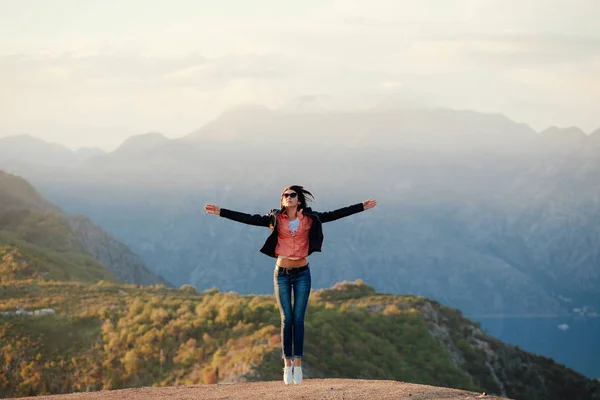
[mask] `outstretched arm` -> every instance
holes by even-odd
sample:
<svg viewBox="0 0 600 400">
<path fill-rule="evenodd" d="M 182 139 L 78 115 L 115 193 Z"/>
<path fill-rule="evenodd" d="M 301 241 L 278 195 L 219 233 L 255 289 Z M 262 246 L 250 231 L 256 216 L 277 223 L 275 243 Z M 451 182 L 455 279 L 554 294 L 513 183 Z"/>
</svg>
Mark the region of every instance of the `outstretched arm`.
<svg viewBox="0 0 600 400">
<path fill-rule="evenodd" d="M 341 218 L 349 216 L 353 214 L 367 210 L 376 206 L 377 203 L 376 200 L 367 200 L 367 201 L 343 208 L 332 211 L 317 213 L 322 223 L 334 221 Z"/>
<path fill-rule="evenodd" d="M 251 225 L 269 227 L 271 219 L 272 218 L 268 215 L 255 214 L 253 215 L 239 212 L 222 208 L 212 204 L 207 204 L 204 208 L 207 212 L 207 214 L 212 214 L 216 215 L 239 222 Z"/>
</svg>

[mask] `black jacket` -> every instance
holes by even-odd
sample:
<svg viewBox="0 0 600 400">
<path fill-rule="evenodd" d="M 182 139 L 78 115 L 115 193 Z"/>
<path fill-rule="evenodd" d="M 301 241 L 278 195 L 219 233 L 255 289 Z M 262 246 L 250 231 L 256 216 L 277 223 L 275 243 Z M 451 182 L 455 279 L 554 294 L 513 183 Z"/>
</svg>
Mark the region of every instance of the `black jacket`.
<svg viewBox="0 0 600 400">
<path fill-rule="evenodd" d="M 316 251 L 321 252 L 322 250 L 323 238 L 322 223 L 333 221 L 365 210 L 362 202 L 358 204 L 328 212 L 317 212 L 308 207 L 303 210 L 304 216 L 312 218 L 312 224 L 309 233 L 309 255 Z M 272 231 L 260 251 L 261 252 L 271 257 L 276 258 L 275 251 L 278 238 L 278 232 L 276 228 L 277 216 L 282 211 L 279 209 L 273 209 L 270 213 L 265 215 L 257 214 L 252 215 L 222 208 L 219 216 L 239 222 L 251 225 L 269 227 Z"/>
</svg>

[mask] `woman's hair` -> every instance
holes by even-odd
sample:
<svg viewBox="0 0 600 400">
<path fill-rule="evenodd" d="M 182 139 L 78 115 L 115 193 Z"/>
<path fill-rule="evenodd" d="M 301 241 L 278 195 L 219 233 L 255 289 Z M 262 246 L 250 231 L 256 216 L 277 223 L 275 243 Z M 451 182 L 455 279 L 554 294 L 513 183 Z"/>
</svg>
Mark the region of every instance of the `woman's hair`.
<svg viewBox="0 0 600 400">
<path fill-rule="evenodd" d="M 306 208 L 306 202 L 314 200 L 314 197 L 311 192 L 310 192 L 299 185 L 293 185 L 284 189 L 282 192 L 283 193 L 288 190 L 294 190 L 298 195 L 298 210 Z M 285 206 L 283 204 L 283 195 L 282 193 L 280 204 L 281 210 L 285 210 Z"/>
</svg>

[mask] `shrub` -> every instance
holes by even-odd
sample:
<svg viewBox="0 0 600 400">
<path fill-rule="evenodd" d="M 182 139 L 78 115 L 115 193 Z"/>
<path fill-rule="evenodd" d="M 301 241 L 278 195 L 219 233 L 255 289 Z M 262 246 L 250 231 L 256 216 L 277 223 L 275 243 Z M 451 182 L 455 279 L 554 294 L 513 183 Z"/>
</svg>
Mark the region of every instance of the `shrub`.
<svg viewBox="0 0 600 400">
<path fill-rule="evenodd" d="M 180 287 L 180 289 L 181 291 L 186 293 L 193 294 L 197 294 L 197 289 L 193 286 L 189 284 L 185 284 Z"/>
</svg>

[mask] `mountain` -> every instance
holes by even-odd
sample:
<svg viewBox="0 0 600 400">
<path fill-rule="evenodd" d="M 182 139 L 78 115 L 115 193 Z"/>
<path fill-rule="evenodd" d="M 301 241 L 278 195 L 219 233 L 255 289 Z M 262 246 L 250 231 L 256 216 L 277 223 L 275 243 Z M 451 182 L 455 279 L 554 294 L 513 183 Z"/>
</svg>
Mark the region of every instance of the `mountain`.
<svg viewBox="0 0 600 400">
<path fill-rule="evenodd" d="M 288 143 L 326 146 L 336 140 L 337 145 L 345 148 L 358 146 L 367 147 L 390 146 L 448 152 L 465 151 L 522 152 L 535 140 L 536 132 L 527 126 L 516 123 L 501 115 L 442 109 L 376 109 L 359 112 L 299 113 L 281 111 L 277 112 L 264 108 L 245 108 L 228 111 L 214 121 L 183 138 L 189 141 L 209 141 L 270 144 L 284 144 Z"/>
<path fill-rule="evenodd" d="M 0 212 L 7 211 L 13 209 L 19 209 L 23 208 L 32 210 L 48 212 L 53 212 L 60 211 L 58 207 L 52 204 L 45 199 L 23 178 L 8 174 L 0 170 Z"/>
<path fill-rule="evenodd" d="M 94 148 L 84 147 L 85 148 L 80 148 L 75 151 L 75 153 L 83 159 L 87 159 L 105 154 L 104 150 L 98 148 Z"/>
<path fill-rule="evenodd" d="M 117 150 L 55 177 L 51 169 L 30 176 L 52 200 L 73 212 L 88 214 L 142 256 L 152 269 L 178 284 L 192 283 L 200 289 L 216 286 L 221 289 L 266 293 L 271 290 L 258 273 L 241 274 L 238 260 L 250 258 L 253 272 L 269 261 L 256 254 L 262 236 L 252 228 L 208 218 L 200 210 L 208 202 L 248 212 L 263 212 L 277 206 L 277 190 L 294 182 L 303 182 L 318 195 L 317 209 L 338 207 L 374 196 L 381 202 L 376 210 L 328 226 L 324 253 L 315 256 L 323 265 L 343 265 L 347 267 L 324 269 L 315 284 L 325 287 L 345 278 L 370 278 L 378 289 L 428 295 L 471 314 L 507 313 L 512 314 L 567 314 L 572 306 L 560 300 L 563 296 L 597 308 L 593 258 L 597 252 L 593 209 L 585 208 L 584 202 L 594 198 L 593 177 L 599 167 L 591 159 L 580 182 L 569 182 L 573 172 L 581 166 L 580 157 L 591 137 L 574 128 L 552 128 L 540 133 L 500 115 L 441 109 L 368 110 L 363 112 L 299 113 L 276 111 L 256 106 L 237 107 L 182 139 L 170 140 L 159 134 L 135 135 Z M 557 254 L 551 258 L 543 235 L 566 235 L 564 244 L 582 238 L 577 257 L 562 257 L 569 249 L 555 244 Z M 582 224 L 554 218 L 562 214 L 580 213 Z M 281 153 L 290 143 L 295 151 L 281 161 L 267 156 Z M 223 236 L 239 244 L 232 250 L 219 240 Z M 501 288 L 499 293 L 471 289 L 476 287 Z M 561 184 L 575 185 L 567 194 Z M 579 200 L 568 195 L 586 193 Z M 300 154 L 304 162 L 293 162 Z"/>
<path fill-rule="evenodd" d="M 76 158 L 75 154 L 67 148 L 59 144 L 47 142 L 29 135 L 17 135 L 0 138 L 0 159 L 8 161 L 13 161 L 26 162 L 35 164 L 59 166 L 71 165 L 75 162 Z"/>
<path fill-rule="evenodd" d="M 0 244 L 4 255 L 9 254 L 15 257 L 22 257 L 26 265 L 22 272 L 27 276 L 46 276 L 50 279 L 91 281 L 92 282 L 102 279 L 139 284 L 153 284 L 158 283 L 170 285 L 167 281 L 149 271 L 140 258 L 126 246 L 116 240 L 83 216 L 72 216 L 63 214 L 60 209 L 47 201 L 26 181 L 19 177 L 0 171 Z M 10 271 L 6 270 L 3 276 L 7 278 Z"/>
<path fill-rule="evenodd" d="M 15 163 L 24 164 L 28 163 L 37 166 L 71 167 L 79 165 L 88 158 L 96 156 L 104 152 L 99 149 L 81 149 L 77 151 L 73 151 L 59 144 L 47 142 L 29 135 L 16 135 L 0 138 L 0 165 L 12 165 Z"/>
<path fill-rule="evenodd" d="M 151 272 L 138 255 L 133 252 L 129 247 L 120 242 L 97 226 L 90 220 L 83 216 L 67 216 L 68 223 L 79 242 L 83 245 L 87 252 L 113 272 L 122 282 L 146 285 L 153 284 L 162 284 L 168 286 L 173 286 L 167 280 Z"/>
<path fill-rule="evenodd" d="M 377 208 L 326 225 L 323 252 L 311 256 L 314 288 L 330 287 L 341 280 L 364 279 L 380 291 L 427 296 L 474 318 L 493 316 L 524 318 L 535 317 L 580 318 L 580 309 L 590 321 L 600 312 L 600 278 L 596 262 L 600 257 L 600 185 L 600 134 L 586 135 L 576 128 L 553 128 L 541 133 L 501 115 L 442 109 L 379 109 L 356 112 L 295 113 L 259 107 L 242 107 L 228 112 L 184 138 L 173 140 L 160 139 L 131 156 L 124 152 L 115 152 L 72 168 L 25 169 L 21 172 L 51 201 L 70 213 L 84 214 L 140 255 L 151 270 L 177 285 L 191 284 L 200 290 L 211 288 L 248 294 L 273 293 L 269 272 L 275 262 L 258 252 L 269 231 L 256 227 L 246 226 L 205 214 L 202 208 L 207 203 L 250 213 L 265 213 L 278 206 L 281 188 L 300 182 L 316 195 L 315 209 L 323 212 L 372 198 L 379 200 Z M 600 376 L 598 366 L 589 363 L 580 367 L 588 376 Z"/>
<path fill-rule="evenodd" d="M 11 281 L 0 294 L 0 363 L 5 366 L 3 394 L 16 397 L 139 387 L 170 386 L 263 381 L 280 381 L 282 364 L 278 308 L 273 296 L 241 296 L 236 293 L 222 293 L 215 289 L 199 293 L 188 285 L 176 290 L 159 286 L 141 287 L 108 283 L 36 282 L 25 284 Z M 361 281 L 337 283 L 333 287 L 312 292 L 305 326 L 307 331 L 303 372 L 306 379 L 340 378 L 392 380 L 484 392 L 522 400 L 547 399 L 589 400 L 600 392 L 600 382 L 585 377 L 551 360 L 506 344 L 487 334 L 474 322 L 463 317 L 460 312 L 423 297 L 379 293 Z M 23 306 L 22 299 L 10 295 L 16 290 L 28 293 L 29 306 Z M 39 310 L 50 301 L 54 312 L 44 316 Z"/>
<path fill-rule="evenodd" d="M 169 145 L 173 141 L 159 133 L 145 133 L 147 134 L 136 135 L 129 138 L 113 151 L 101 155 L 96 157 L 91 157 L 84 161 L 81 170 L 87 171 L 92 175 L 98 170 L 111 174 L 112 171 L 115 175 L 114 178 L 119 179 L 118 177 L 125 169 L 130 176 L 136 174 L 136 171 L 146 172 L 150 167 L 161 168 L 160 163 L 164 158 L 162 154 L 165 147 Z M 138 178 L 145 182 L 146 180 L 143 176 L 137 175 Z M 112 174 L 108 180 L 113 180 Z M 85 181 L 89 178 L 86 175 Z"/>
<path fill-rule="evenodd" d="M 117 149 L 112 152 L 113 155 L 126 157 L 141 154 L 150 150 L 170 140 L 160 133 L 148 133 L 146 134 L 132 136 L 122 143 Z"/>
<path fill-rule="evenodd" d="M 562 153 L 575 151 L 588 142 L 588 137 L 582 130 L 576 127 L 560 128 L 553 126 L 539 133 L 545 146 L 546 151 L 552 151 Z"/>
</svg>

